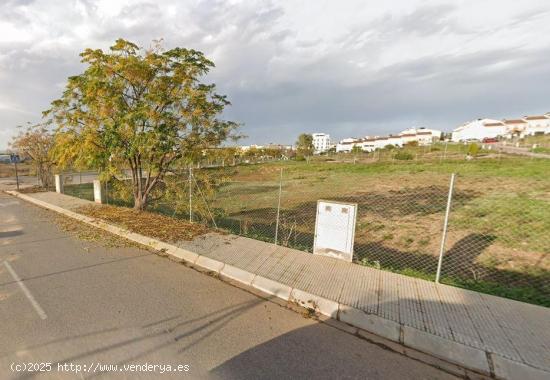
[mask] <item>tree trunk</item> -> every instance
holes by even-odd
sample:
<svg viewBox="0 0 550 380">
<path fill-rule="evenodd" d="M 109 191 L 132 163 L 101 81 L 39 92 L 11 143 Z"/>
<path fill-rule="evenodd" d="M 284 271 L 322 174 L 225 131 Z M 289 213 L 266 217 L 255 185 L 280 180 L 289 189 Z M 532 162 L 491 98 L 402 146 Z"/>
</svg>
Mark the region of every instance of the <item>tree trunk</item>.
<svg viewBox="0 0 550 380">
<path fill-rule="evenodd" d="M 147 205 L 147 197 L 146 195 L 138 194 L 135 193 L 134 196 L 134 210 L 139 211 L 143 211 L 146 209 Z"/>
</svg>

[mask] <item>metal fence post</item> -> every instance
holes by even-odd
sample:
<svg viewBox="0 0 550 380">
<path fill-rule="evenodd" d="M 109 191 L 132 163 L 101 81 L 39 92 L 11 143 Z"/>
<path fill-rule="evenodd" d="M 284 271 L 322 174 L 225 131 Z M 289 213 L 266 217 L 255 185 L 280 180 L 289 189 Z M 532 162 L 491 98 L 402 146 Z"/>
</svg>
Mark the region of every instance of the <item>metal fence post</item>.
<svg viewBox="0 0 550 380">
<path fill-rule="evenodd" d="M 283 168 L 281 168 L 280 171 L 280 180 L 279 187 L 278 202 L 276 220 L 276 226 L 274 244 L 277 245 L 278 241 L 278 234 L 280 215 L 281 196 L 282 194 L 282 186 Z"/>
<path fill-rule="evenodd" d="M 189 222 L 192 222 L 192 168 L 190 165 L 189 170 Z"/>
<path fill-rule="evenodd" d="M 437 269 L 435 282 L 439 284 L 441 271 L 443 255 L 444 253 L 447 234 L 448 222 L 449 216 L 452 200 L 453 191 L 456 174 L 452 172 L 450 183 L 447 203 L 443 228 L 441 244 L 440 249 Z"/>
<path fill-rule="evenodd" d="M 19 179 L 18 172 L 17 163 L 18 162 L 14 161 L 15 170 L 16 182 L 16 186 L 18 192 L 19 190 Z"/>
</svg>

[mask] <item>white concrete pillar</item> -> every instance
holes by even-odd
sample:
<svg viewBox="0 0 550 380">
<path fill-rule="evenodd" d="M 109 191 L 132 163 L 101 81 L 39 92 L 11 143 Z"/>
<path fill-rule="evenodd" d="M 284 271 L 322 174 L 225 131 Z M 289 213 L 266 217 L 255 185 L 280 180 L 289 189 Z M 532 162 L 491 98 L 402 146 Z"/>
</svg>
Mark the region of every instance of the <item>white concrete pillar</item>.
<svg viewBox="0 0 550 380">
<path fill-rule="evenodd" d="M 56 174 L 55 177 L 55 184 L 56 192 L 59 193 L 63 193 L 63 175 L 61 174 Z"/>
<path fill-rule="evenodd" d="M 94 201 L 97 203 L 102 203 L 102 189 L 100 180 L 93 180 L 93 187 Z"/>
</svg>

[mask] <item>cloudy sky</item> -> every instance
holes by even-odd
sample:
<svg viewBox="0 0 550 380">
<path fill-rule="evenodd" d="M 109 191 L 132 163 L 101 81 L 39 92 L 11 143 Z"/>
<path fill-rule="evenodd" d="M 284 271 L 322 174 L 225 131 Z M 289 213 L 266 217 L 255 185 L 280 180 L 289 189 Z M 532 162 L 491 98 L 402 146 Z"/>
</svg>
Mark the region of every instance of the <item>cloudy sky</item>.
<svg viewBox="0 0 550 380">
<path fill-rule="evenodd" d="M 225 117 L 244 123 L 248 143 L 294 142 L 300 132 L 328 132 L 335 138 L 398 132 L 402 127 L 421 126 L 450 130 L 462 122 L 480 117 L 507 118 L 550 111 L 550 3 L 546 0 L 486 0 L 482 1 L 372 0 L 205 1 L 31 0 L 1 0 L 0 5 L 0 149 L 5 148 L 17 125 L 40 120 L 40 114 L 62 91 L 66 78 L 83 70 L 77 54 L 87 47 L 107 48 L 120 36 L 147 48 L 154 39 L 163 38 L 167 47 L 181 46 L 201 50 L 217 64 L 205 81 L 217 83 L 219 91 L 228 95 L 233 104 Z"/>
</svg>

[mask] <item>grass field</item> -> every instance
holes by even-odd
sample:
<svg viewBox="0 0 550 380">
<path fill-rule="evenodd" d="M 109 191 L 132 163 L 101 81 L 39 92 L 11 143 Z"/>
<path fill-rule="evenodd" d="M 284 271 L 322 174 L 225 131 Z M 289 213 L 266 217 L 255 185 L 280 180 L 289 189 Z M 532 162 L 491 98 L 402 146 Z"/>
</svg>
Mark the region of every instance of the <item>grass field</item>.
<svg viewBox="0 0 550 380">
<path fill-rule="evenodd" d="M 355 243 L 355 260 L 360 263 L 434 280 L 451 173 L 457 173 L 442 271 L 443 282 L 535 303 L 550 306 L 550 160 L 545 160 L 502 156 L 481 158 L 471 161 L 462 160 L 353 163 L 319 159 L 310 163 L 298 162 L 244 166 L 230 169 L 225 175 L 230 179 L 220 189 L 211 205 L 218 216 L 217 223 L 233 232 L 268 241 L 274 240 L 279 186 L 279 175 L 282 167 L 283 173 L 279 234 L 279 243 L 308 251 L 312 250 L 317 199 L 325 199 L 355 203 L 359 206 Z"/>
<path fill-rule="evenodd" d="M 473 160 L 464 160 L 468 146 L 449 144 L 445 150 L 445 146 L 405 148 L 414 158 L 410 160 L 396 160 L 392 151 L 370 154 L 320 156 L 309 161 L 283 161 L 252 165 L 196 170 L 197 177 L 216 178 L 216 191 L 209 191 L 201 185 L 195 187 L 192 195 L 193 219 L 211 223 L 212 214 L 218 227 L 234 233 L 270 242 L 274 242 L 280 189 L 281 193 L 278 244 L 312 252 L 317 201 L 321 199 L 357 203 L 358 211 L 354 247 L 354 262 L 434 281 L 440 247 L 451 173 L 457 173 L 453 195 L 442 269 L 442 282 L 453 285 L 542 305 L 550 306 L 550 160 L 513 156 L 486 151 Z M 153 203 L 152 210 L 171 216 L 189 218 L 187 178 L 170 177 L 166 179 L 176 191 L 172 197 Z M 91 199 L 91 185 L 68 187 L 74 195 Z M 130 206 L 130 199 L 117 199 L 115 189 L 110 189 L 109 203 Z"/>
<path fill-rule="evenodd" d="M 13 177 L 15 177 L 15 169 L 13 164 L 5 163 L 0 163 L 0 178 Z M 31 165 L 27 163 L 21 163 L 19 164 L 18 165 L 18 174 L 21 175 L 34 175 L 34 173 L 33 169 Z"/>
</svg>

